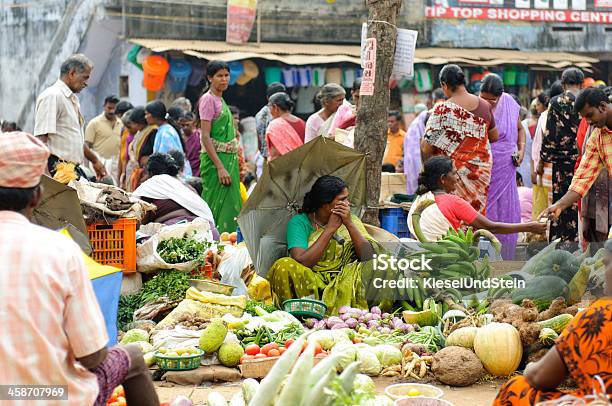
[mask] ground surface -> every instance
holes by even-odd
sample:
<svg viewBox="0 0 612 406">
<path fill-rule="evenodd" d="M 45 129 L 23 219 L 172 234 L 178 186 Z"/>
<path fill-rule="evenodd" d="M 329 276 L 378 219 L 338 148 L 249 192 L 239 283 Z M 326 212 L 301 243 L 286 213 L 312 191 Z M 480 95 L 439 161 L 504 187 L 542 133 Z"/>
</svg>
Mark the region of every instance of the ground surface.
<svg viewBox="0 0 612 406">
<path fill-rule="evenodd" d="M 156 382 L 156 387 L 161 401 L 164 402 L 172 400 L 179 395 L 183 395 L 189 397 L 195 405 L 201 404 L 205 404 L 208 394 L 212 391 L 217 391 L 223 394 L 228 401 L 234 393 L 240 390 L 240 382 L 228 383 L 194 387 L 190 386 L 180 386 L 164 383 L 166 382 Z M 494 399 L 502 382 L 488 382 L 486 383 L 481 383 L 465 388 L 452 388 L 448 386 L 440 385 L 436 385 L 446 393 L 443 398 L 451 402 L 456 406 L 490 406 Z M 396 382 L 391 378 L 374 378 L 376 384 L 378 393 L 383 394 L 385 387 Z"/>
</svg>

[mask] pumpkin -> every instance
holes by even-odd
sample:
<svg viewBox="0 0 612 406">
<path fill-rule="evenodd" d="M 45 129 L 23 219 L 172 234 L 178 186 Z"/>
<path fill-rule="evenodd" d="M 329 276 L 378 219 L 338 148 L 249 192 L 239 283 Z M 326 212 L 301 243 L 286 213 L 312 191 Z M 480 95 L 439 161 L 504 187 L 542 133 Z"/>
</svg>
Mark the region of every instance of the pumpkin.
<svg viewBox="0 0 612 406">
<path fill-rule="evenodd" d="M 519 331 L 509 323 L 491 323 L 478 329 L 474 341 L 474 351 L 483 364 L 485 368 L 491 375 L 498 376 L 508 376 L 516 370 L 520 363 L 523 351 Z"/>
<path fill-rule="evenodd" d="M 473 344 L 475 336 L 479 328 L 477 327 L 462 327 L 452 332 L 446 339 L 445 346 L 459 346 L 470 349 L 473 349 Z"/>
</svg>

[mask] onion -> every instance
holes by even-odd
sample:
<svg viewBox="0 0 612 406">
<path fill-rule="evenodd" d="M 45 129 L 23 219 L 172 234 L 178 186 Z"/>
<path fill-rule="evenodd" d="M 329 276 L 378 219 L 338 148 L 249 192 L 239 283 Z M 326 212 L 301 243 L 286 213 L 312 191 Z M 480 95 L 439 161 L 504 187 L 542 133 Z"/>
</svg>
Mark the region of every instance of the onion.
<svg viewBox="0 0 612 406">
<path fill-rule="evenodd" d="M 378 314 L 380 316 L 382 312 L 381 313 L 381 309 L 377 306 L 375 306 L 371 308 L 370 312 L 374 314 Z"/>
<path fill-rule="evenodd" d="M 379 322 L 376 320 L 370 320 L 367 324 L 367 328 L 370 329 L 375 328 L 380 326 Z"/>
<path fill-rule="evenodd" d="M 340 307 L 339 312 L 340 316 L 341 315 L 350 311 L 352 307 L 344 305 L 346 306 L 344 306 Z"/>
<path fill-rule="evenodd" d="M 414 326 L 410 324 L 404 324 L 401 326 L 401 330 L 406 333 L 414 331 Z"/>
<path fill-rule="evenodd" d="M 346 320 L 345 323 L 348 327 L 354 329 L 357 325 L 357 320 L 354 318 L 350 318 Z"/>
</svg>

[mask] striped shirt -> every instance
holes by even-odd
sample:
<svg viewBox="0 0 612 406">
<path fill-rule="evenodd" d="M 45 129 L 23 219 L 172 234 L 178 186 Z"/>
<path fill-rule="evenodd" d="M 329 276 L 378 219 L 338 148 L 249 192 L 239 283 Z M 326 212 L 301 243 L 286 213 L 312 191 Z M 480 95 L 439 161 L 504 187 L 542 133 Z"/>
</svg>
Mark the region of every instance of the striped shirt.
<svg viewBox="0 0 612 406">
<path fill-rule="evenodd" d="M 58 233 L 32 224 L 21 214 L 10 211 L 0 211 L 0 327 L 0 358 L 4 367 L 0 369 L 0 383 L 15 385 L 67 385 L 68 401 L 28 401 L 27 405 L 93 405 L 98 393 L 97 377 L 84 368 L 74 360 L 94 353 L 105 347 L 108 341 L 103 317 L 99 308 L 80 250 L 76 244 Z"/>
<path fill-rule="evenodd" d="M 612 130 L 606 128 L 596 128 L 592 133 L 586 144 L 585 151 L 579 166 L 574 174 L 571 185 L 569 189 L 577 193 L 582 197 L 586 195 L 604 167 L 607 169 L 608 173 L 612 174 Z"/>
</svg>

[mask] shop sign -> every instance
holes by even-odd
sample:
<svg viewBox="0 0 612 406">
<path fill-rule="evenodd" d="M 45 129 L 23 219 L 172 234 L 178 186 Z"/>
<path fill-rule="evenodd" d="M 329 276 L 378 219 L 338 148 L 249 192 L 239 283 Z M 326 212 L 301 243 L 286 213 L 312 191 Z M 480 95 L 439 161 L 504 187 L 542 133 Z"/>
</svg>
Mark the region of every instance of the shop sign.
<svg viewBox="0 0 612 406">
<path fill-rule="evenodd" d="M 612 0 L 429 0 L 426 9 L 426 17 L 430 19 L 463 19 L 509 21 L 553 22 L 594 24 L 612 24 Z"/>
<path fill-rule="evenodd" d="M 255 20 L 257 9 L 257 0 L 228 0 L 227 5 L 227 17 L 226 40 L 227 43 L 242 44 L 248 42 Z"/>
<path fill-rule="evenodd" d="M 372 96 L 374 93 L 374 88 L 376 68 L 376 57 L 377 47 L 376 38 L 367 38 L 365 41 L 365 50 L 363 63 L 364 71 L 363 69 L 362 83 L 360 89 L 360 96 Z"/>
</svg>

